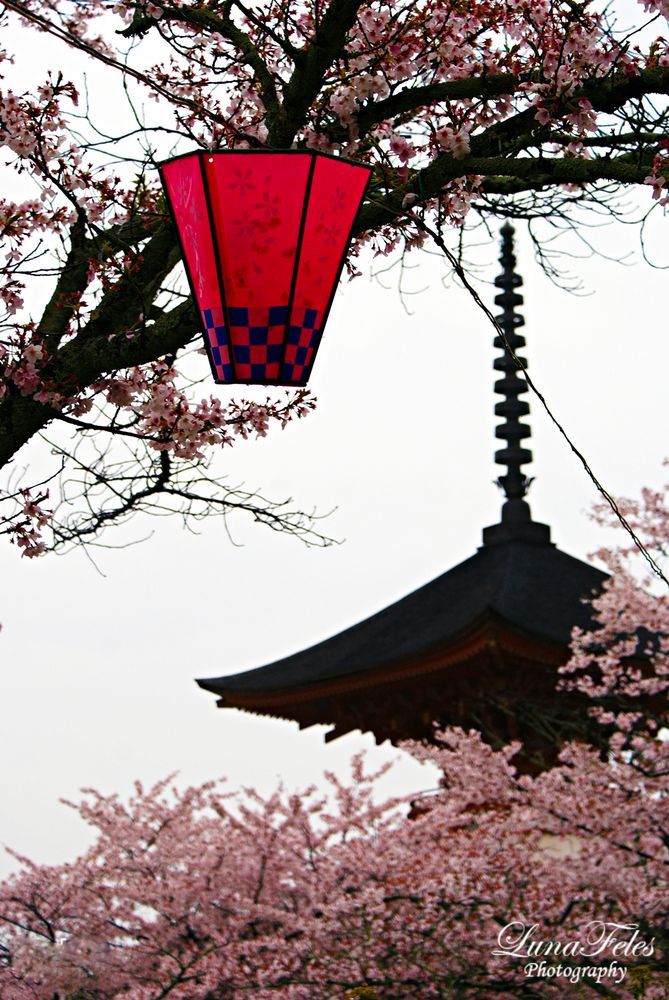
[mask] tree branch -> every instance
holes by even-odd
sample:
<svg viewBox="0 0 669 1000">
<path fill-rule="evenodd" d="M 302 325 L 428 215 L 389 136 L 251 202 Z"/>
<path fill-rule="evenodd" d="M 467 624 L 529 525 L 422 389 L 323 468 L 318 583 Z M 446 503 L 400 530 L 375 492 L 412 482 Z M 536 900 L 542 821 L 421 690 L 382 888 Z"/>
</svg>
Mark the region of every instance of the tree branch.
<svg viewBox="0 0 669 1000">
<path fill-rule="evenodd" d="M 162 85 L 145 74 L 97 49 L 92 45 L 56 24 L 18 0 L 0 0 L 4 7 L 14 12 L 66 44 L 85 53 L 94 59 L 117 70 L 124 76 L 130 76 L 167 100 L 170 104 L 185 107 L 200 116 L 204 116 L 223 128 L 250 143 L 260 145 L 256 137 L 241 135 L 229 125 L 227 116 L 217 114 L 206 108 L 201 102 L 175 93 L 173 89 Z"/>
<path fill-rule="evenodd" d="M 88 282 L 89 255 L 87 251 L 85 232 L 86 224 L 84 214 L 80 213 L 70 231 L 70 249 L 52 296 L 44 311 L 36 332 L 39 339 L 44 342 L 50 352 L 57 348 L 60 341 L 67 331 L 68 325 L 74 313 L 76 300 L 86 289 Z"/>
<path fill-rule="evenodd" d="M 341 55 L 345 48 L 346 36 L 355 23 L 363 0 L 332 0 L 323 16 L 313 41 L 301 51 L 300 59 L 290 79 L 284 89 L 283 114 L 274 128 L 270 128 L 269 143 L 278 148 L 289 148 L 292 144 L 296 134 L 304 124 L 308 110 L 322 88 L 327 71 Z"/>
<path fill-rule="evenodd" d="M 57 505 L 49 522 L 54 541 L 48 548 L 56 550 L 78 542 L 100 545 L 99 538 L 107 526 L 123 523 L 139 512 L 158 514 L 177 513 L 192 520 L 219 515 L 225 517 L 236 512 L 251 516 L 254 521 L 277 531 L 295 536 L 309 546 L 325 547 L 336 543 L 335 539 L 318 530 L 318 522 L 327 516 L 291 508 L 292 499 L 273 501 L 257 492 L 227 485 L 222 477 L 208 475 L 204 464 L 175 458 L 165 451 L 158 452 L 148 447 L 124 460 L 114 462 L 108 450 L 101 451 L 89 462 L 79 457 L 76 447 L 69 452 L 54 445 L 55 449 L 82 478 L 69 480 L 67 495 L 63 494 L 63 505 L 67 513 L 65 518 L 59 519 L 61 505 Z M 79 491 L 71 490 L 74 482 Z M 77 501 L 81 501 L 83 509 L 78 508 Z"/>
<path fill-rule="evenodd" d="M 213 34 L 218 34 L 230 41 L 242 55 L 247 65 L 253 70 L 258 82 L 263 103 L 266 109 L 270 126 L 272 122 L 282 117 L 282 113 L 275 80 L 258 50 L 247 34 L 233 22 L 229 15 L 222 16 L 204 7 L 188 8 L 174 7 L 163 5 L 160 21 L 147 17 L 138 17 L 125 29 L 118 34 L 128 37 L 145 34 L 148 29 L 155 25 L 174 22 L 200 28 Z"/>
<path fill-rule="evenodd" d="M 406 185 L 391 190 L 384 199 L 369 200 L 359 215 L 354 235 L 358 236 L 394 222 L 407 215 L 402 200 L 409 194 L 414 194 L 420 203 L 439 197 L 446 183 L 460 177 L 483 176 L 480 189 L 484 193 L 520 193 L 524 191 L 538 190 L 559 184 L 585 185 L 601 181 L 610 181 L 626 184 L 642 184 L 648 173 L 649 163 L 630 163 L 607 157 L 599 159 L 524 157 L 491 157 L 469 156 L 459 159 L 444 153 L 422 170 L 415 173 Z"/>
<path fill-rule="evenodd" d="M 484 75 L 474 77 L 444 81 L 417 87 L 407 87 L 382 100 L 370 103 L 361 109 L 357 116 L 357 122 L 362 136 L 382 121 L 440 103 L 455 100 L 511 96 L 516 93 L 520 84 L 533 78 L 527 75 L 505 74 Z M 654 67 L 641 70 L 637 75 L 617 74 L 600 79 L 594 79 L 569 96 L 568 100 L 577 101 L 581 97 L 588 97 L 595 110 L 611 113 L 619 109 L 630 100 L 654 94 L 669 95 L 669 67 Z"/>
<path fill-rule="evenodd" d="M 188 300 L 169 312 L 165 313 L 154 323 L 145 327 L 131 339 L 121 335 L 110 340 L 102 336 L 92 336 L 88 327 L 62 347 L 45 368 L 44 373 L 60 392 L 72 395 L 107 373 L 153 361 L 162 356 L 176 353 L 200 332 L 200 325 L 192 303 Z M 7 393 L 0 406 L 0 467 L 8 462 L 23 444 L 52 420 L 56 413 L 49 405 L 37 402 L 31 396 L 22 396 L 15 390 Z M 113 320 L 113 314 L 110 306 L 105 313 L 105 319 Z"/>
<path fill-rule="evenodd" d="M 364 136 L 375 126 L 386 120 L 438 103 L 461 99 L 482 98 L 514 94 L 521 80 L 519 76 L 512 74 L 493 75 L 451 80 L 415 87 L 407 87 L 382 100 L 366 104 L 359 112 L 356 118 L 360 135 Z"/>
</svg>

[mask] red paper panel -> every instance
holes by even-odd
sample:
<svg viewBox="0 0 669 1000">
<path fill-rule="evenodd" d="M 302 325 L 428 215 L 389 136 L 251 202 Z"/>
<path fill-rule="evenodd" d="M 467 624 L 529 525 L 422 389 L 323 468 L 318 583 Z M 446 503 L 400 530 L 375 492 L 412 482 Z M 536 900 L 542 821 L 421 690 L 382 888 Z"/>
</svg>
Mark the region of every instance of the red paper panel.
<svg viewBox="0 0 669 1000">
<path fill-rule="evenodd" d="M 160 169 L 178 231 L 192 293 L 200 313 L 205 333 L 205 339 L 215 380 L 221 382 L 232 381 L 233 375 L 230 363 L 222 299 L 207 208 L 207 204 L 199 153 L 193 153 L 162 164 Z"/>
<path fill-rule="evenodd" d="M 351 230 L 369 178 L 369 170 L 348 162 L 330 157 L 317 157 L 311 186 L 308 209 L 302 242 L 294 297 L 291 311 L 287 350 L 282 368 L 282 380 L 304 383 L 308 378 L 336 288 L 350 239 Z"/>
<path fill-rule="evenodd" d="M 283 348 L 283 335 L 288 313 L 298 243 L 312 158 L 309 154 L 283 153 L 251 153 L 247 151 L 203 156 L 230 325 L 229 332 L 235 371 L 238 379 L 246 381 L 278 381 Z M 281 326 L 281 337 L 276 336 Z"/>
</svg>

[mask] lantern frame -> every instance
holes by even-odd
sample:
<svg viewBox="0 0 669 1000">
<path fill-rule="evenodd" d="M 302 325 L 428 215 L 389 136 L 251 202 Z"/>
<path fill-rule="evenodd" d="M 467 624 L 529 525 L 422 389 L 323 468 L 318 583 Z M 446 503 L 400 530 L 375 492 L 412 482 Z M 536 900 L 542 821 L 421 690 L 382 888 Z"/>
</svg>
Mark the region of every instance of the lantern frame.
<svg viewBox="0 0 669 1000">
<path fill-rule="evenodd" d="M 170 216 L 174 225 L 189 287 L 198 318 L 214 381 L 222 385 L 236 384 L 296 387 L 305 387 L 312 371 L 349 250 L 355 224 L 359 215 L 373 170 L 372 166 L 331 154 L 309 149 L 236 149 L 216 150 L 196 149 L 161 161 L 157 164 Z M 239 377 L 231 333 L 230 308 L 223 265 L 210 183 L 205 165 L 205 159 L 232 155 L 239 156 L 271 157 L 276 154 L 297 156 L 310 159 L 302 203 L 285 320 L 277 325 L 284 327 L 277 378 Z M 309 208 L 313 180 L 317 162 L 324 159 L 367 171 L 368 175 L 360 192 L 358 205 L 349 226 L 320 323 L 317 342 L 300 378 L 288 381 L 281 377 L 285 361 L 296 286 L 302 259 L 303 242 Z M 206 208 L 208 232 L 213 252 L 216 276 L 229 348 L 229 361 L 233 378 L 219 378 L 208 327 L 189 263 L 177 213 L 163 169 L 177 161 L 196 157 L 198 162 Z"/>
</svg>

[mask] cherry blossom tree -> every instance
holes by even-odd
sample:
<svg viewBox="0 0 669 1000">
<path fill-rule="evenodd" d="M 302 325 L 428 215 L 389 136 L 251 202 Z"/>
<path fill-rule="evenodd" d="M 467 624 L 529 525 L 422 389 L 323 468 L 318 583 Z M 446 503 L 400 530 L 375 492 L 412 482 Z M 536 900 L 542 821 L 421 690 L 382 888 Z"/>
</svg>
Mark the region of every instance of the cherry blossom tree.
<svg viewBox="0 0 669 1000">
<path fill-rule="evenodd" d="M 0 202 L 2 337 L 0 345 L 0 464 L 12 473 L 4 488 L 1 529 L 30 555 L 76 540 L 95 540 L 105 528 L 140 510 L 178 510 L 188 517 L 244 509 L 259 520 L 314 542 L 327 542 L 310 516 L 243 491 L 227 489 L 210 461 L 240 436 L 261 434 L 309 411 L 315 403 L 307 393 L 227 404 L 199 389 L 206 363 L 198 355 L 198 321 L 181 274 L 176 240 L 157 182 L 156 159 L 187 148 L 307 147 L 371 163 L 375 172 L 356 226 L 351 271 L 362 246 L 382 255 L 420 245 L 433 233 L 500 216 L 571 225 L 584 210 L 620 212 L 615 198 L 621 187 L 644 186 L 649 209 L 664 207 L 669 69 L 665 2 L 644 0 L 631 27 L 610 5 L 568 0 L 424 0 L 319 0 L 270 2 L 261 9 L 236 0 L 149 2 L 145 0 L 0 0 L 4 46 L 1 51 L 0 130 L 6 180 Z M 84 61 L 106 66 L 106 89 L 117 85 L 118 106 L 126 102 L 132 123 L 113 131 L 94 89 L 82 91 L 84 75 L 65 71 L 71 49 Z M 32 90 L 12 85 L 12 72 L 29 58 L 33 31 L 49 33 L 55 60 Z M 53 480 L 40 486 L 18 471 L 17 453 L 40 434 L 54 454 Z M 556 268 L 546 247 L 540 250 L 547 269 Z M 52 540 L 43 540 L 47 514 Z"/>
<path fill-rule="evenodd" d="M 495 753 L 474 734 L 451 732 L 441 748 L 408 748 L 443 770 L 443 787 L 412 820 L 398 816 L 396 803 L 372 804 L 372 784 L 356 767 L 350 787 L 336 786 L 336 810 L 315 793 L 232 800 L 210 785 L 167 795 L 165 785 L 138 791 L 128 804 L 90 792 L 79 810 L 98 832 L 96 846 L 74 863 L 50 868 L 29 863 L 0 888 L 1 950 L 0 983 L 5 1000 L 98 1000 L 174 998 L 196 1000 L 247 996 L 305 998 L 501 997 L 666 996 L 666 896 L 667 844 L 666 775 L 641 778 L 637 766 L 611 767 L 586 747 L 569 747 L 560 766 L 536 779 L 517 779 L 510 761 L 514 748 Z"/>
<path fill-rule="evenodd" d="M 447 729 L 434 746 L 407 744 L 404 751 L 437 768 L 439 789 L 405 800 L 380 801 L 375 789 L 382 772 L 366 773 L 363 758 L 355 758 L 348 783 L 328 775 L 330 794 L 312 787 L 297 795 L 281 789 L 265 799 L 250 791 L 235 796 L 215 782 L 179 791 L 167 781 L 147 790 L 138 785 L 130 802 L 88 791 L 77 810 L 98 834 L 92 848 L 72 864 L 44 867 L 21 857 L 22 869 L 0 886 L 0 993 L 4 1000 L 217 1000 L 246 997 L 314 1000 L 468 998 L 666 998 L 669 993 L 668 881 L 669 867 L 669 712 L 669 599 L 650 595 L 634 574 L 632 553 L 621 550 L 607 553 L 617 572 L 594 604 L 596 623 L 591 633 L 577 632 L 562 680 L 591 696 L 593 714 L 611 732 L 608 757 L 583 743 L 566 745 L 557 764 L 537 776 L 519 775 L 512 766 L 518 744 L 495 751 L 476 734 Z M 640 502 L 625 502 L 626 516 L 655 540 L 654 552 L 660 559 L 669 533 L 669 487 L 665 493 L 646 491 Z"/>
</svg>

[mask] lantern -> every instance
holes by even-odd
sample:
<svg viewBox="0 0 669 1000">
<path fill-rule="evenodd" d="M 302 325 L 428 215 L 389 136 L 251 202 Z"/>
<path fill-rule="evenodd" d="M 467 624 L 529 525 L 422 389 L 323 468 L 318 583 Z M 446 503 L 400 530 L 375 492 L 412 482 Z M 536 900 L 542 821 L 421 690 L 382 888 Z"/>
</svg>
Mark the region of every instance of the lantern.
<svg viewBox="0 0 669 1000">
<path fill-rule="evenodd" d="M 350 242 L 353 226 L 372 168 L 314 151 L 233 150 L 218 152 L 196 151 L 160 164 L 161 177 L 178 232 L 190 287 L 201 319 L 205 342 L 215 382 L 274 384 L 304 386 L 309 378 Z"/>
</svg>

